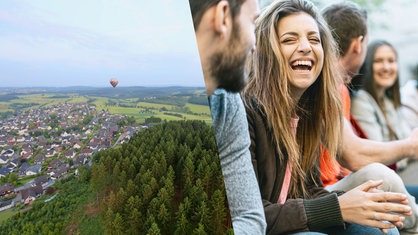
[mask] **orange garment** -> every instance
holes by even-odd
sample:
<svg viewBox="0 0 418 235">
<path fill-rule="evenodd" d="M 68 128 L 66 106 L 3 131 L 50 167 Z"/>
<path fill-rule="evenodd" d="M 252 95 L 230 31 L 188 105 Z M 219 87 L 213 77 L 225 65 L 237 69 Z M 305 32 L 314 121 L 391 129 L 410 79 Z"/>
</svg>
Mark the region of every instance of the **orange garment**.
<svg viewBox="0 0 418 235">
<path fill-rule="evenodd" d="M 350 120 L 351 114 L 350 115 L 351 104 L 351 100 L 348 88 L 344 85 L 341 85 L 340 88 L 340 92 L 342 97 L 343 111 L 344 117 L 348 120 Z"/>
<path fill-rule="evenodd" d="M 321 175 L 321 179 L 325 187 L 334 184 L 347 175 L 351 173 L 351 171 L 343 167 L 336 161 L 331 157 L 329 153 L 323 145 L 321 148 L 320 165 Z M 341 97 L 342 95 L 343 111 L 344 117 L 350 120 L 350 112 L 351 102 L 349 92 L 345 85 L 341 85 L 340 89 Z"/>
</svg>

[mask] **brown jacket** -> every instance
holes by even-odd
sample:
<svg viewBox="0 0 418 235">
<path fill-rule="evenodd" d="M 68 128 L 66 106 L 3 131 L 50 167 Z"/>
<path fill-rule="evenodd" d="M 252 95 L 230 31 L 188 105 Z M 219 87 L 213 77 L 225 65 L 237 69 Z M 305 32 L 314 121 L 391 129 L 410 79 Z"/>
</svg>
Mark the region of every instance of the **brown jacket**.
<svg viewBox="0 0 418 235">
<path fill-rule="evenodd" d="M 267 226 L 267 234 L 282 234 L 301 231 L 318 231 L 333 226 L 342 226 L 344 225 L 336 193 L 331 193 L 325 190 L 322 185 L 317 185 L 312 181 L 307 182 L 310 195 L 310 199 L 296 199 L 288 198 L 284 204 L 277 204 L 285 175 L 286 163 L 281 163 L 278 158 L 276 149 L 274 146 L 272 133 L 269 130 L 265 117 L 254 101 L 246 97 L 246 109 L 251 141 L 250 149 L 252 157 L 252 161 L 259 185 L 265 211 Z M 318 171 L 316 182 L 321 182 L 319 169 Z M 251 102 L 251 109 L 247 104 Z"/>
</svg>

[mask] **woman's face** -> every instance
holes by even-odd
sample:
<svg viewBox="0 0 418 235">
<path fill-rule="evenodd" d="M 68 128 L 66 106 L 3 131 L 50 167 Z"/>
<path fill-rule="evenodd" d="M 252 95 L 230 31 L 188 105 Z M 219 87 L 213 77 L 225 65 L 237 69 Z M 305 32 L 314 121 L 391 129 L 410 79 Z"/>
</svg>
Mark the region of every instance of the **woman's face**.
<svg viewBox="0 0 418 235">
<path fill-rule="evenodd" d="M 289 63 L 286 63 L 291 71 L 291 76 L 290 81 L 292 92 L 300 97 L 306 89 L 314 83 L 318 77 L 323 67 L 324 55 L 318 26 L 315 20 L 309 15 L 305 13 L 297 13 L 285 17 L 281 19 L 278 25 L 278 33 L 280 50 L 285 59 Z"/>
<path fill-rule="evenodd" d="M 377 88 L 380 88 L 385 90 L 392 86 L 395 82 L 397 78 L 398 72 L 398 67 L 396 55 L 392 47 L 387 45 L 383 45 L 378 47 L 374 55 L 373 66 L 373 76 L 374 82 Z"/>
</svg>

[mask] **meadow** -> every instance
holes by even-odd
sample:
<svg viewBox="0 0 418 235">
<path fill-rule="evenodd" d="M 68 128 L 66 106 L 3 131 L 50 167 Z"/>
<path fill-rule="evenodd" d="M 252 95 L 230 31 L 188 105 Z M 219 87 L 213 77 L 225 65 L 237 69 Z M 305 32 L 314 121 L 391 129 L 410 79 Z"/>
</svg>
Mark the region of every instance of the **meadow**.
<svg viewBox="0 0 418 235">
<path fill-rule="evenodd" d="M 105 110 L 111 113 L 125 115 L 134 117 L 139 124 L 144 123 L 147 118 L 153 117 L 160 118 L 164 121 L 179 120 L 201 120 L 207 123 L 211 123 L 210 111 L 208 105 L 192 103 L 188 101 L 198 96 L 201 100 L 203 96 L 201 90 L 174 91 L 173 94 L 159 94 L 157 90 L 153 96 L 142 97 L 124 96 L 116 93 L 112 93 L 108 95 L 100 96 L 95 93 L 91 95 L 80 92 L 54 93 L 55 92 L 19 94 L 19 93 L 14 94 L 10 93 L 7 99 L 0 99 L 0 115 L 6 113 L 11 113 L 17 111 L 25 111 L 31 109 L 42 108 L 65 103 L 89 103 L 95 105 L 97 111 Z"/>
</svg>

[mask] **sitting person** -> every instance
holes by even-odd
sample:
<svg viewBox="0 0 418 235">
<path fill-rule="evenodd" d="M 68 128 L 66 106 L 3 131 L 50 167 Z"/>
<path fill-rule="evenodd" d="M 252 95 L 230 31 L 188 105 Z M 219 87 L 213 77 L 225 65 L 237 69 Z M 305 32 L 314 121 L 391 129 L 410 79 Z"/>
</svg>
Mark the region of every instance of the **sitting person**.
<svg viewBox="0 0 418 235">
<path fill-rule="evenodd" d="M 405 139 L 410 133 L 410 129 L 404 120 L 400 111 L 401 103 L 397 54 L 393 46 L 387 42 L 382 40 L 378 40 L 373 42 L 368 46 L 367 55 L 364 63 L 360 70 L 360 75 L 355 79 L 355 83 L 360 83 L 360 90 L 353 95 L 352 101 L 351 112 L 369 139 L 380 141 L 385 141 Z M 397 162 L 395 170 L 402 170 L 407 166 L 408 158 Z"/>
<path fill-rule="evenodd" d="M 325 150 L 321 159 L 321 178 L 327 190 L 342 190 L 347 191 L 371 179 L 382 179 L 385 183 L 379 187 L 385 191 L 400 192 L 406 194 L 413 213 L 411 216 L 407 216 L 402 230 L 415 233 L 417 232 L 417 225 L 418 209 L 415 199 L 418 190 L 416 186 L 405 185 L 399 175 L 382 164 L 390 165 L 402 159 L 416 158 L 418 142 L 417 137 L 418 129 L 415 129 L 408 139 L 386 142 L 366 140 L 367 136 L 360 127 L 356 120 L 350 113 L 351 102 L 348 90 L 346 86 L 341 86 L 341 92 L 343 99 L 343 106 L 345 119 L 346 119 L 343 132 L 343 149 L 340 161 L 343 165 L 353 171 L 352 173 L 348 170 L 338 165 L 334 170 L 334 165 L 327 160 Z M 367 30 L 367 12 L 355 3 L 346 1 L 342 2 L 332 3 L 323 9 L 322 13 L 332 31 L 337 43 L 339 51 L 339 63 L 344 72 L 344 83 L 349 85 L 353 76 L 358 74 L 360 68 L 364 61 L 366 54 L 368 37 Z"/>
<path fill-rule="evenodd" d="M 339 89 L 342 79 L 338 67 L 335 43 L 326 24 L 312 3 L 306 0 L 285 0 L 274 2 L 265 9 L 256 22 L 256 49 L 249 62 L 250 70 L 249 83 L 244 92 L 246 109 L 251 141 L 250 147 L 254 169 L 256 174 L 263 201 L 267 224 L 267 234 L 295 233 L 305 231 L 313 231 L 329 234 L 382 234 L 381 230 L 394 234 L 399 234 L 394 226 L 401 226 L 405 216 L 410 215 L 411 211 L 404 194 L 384 192 L 376 189 L 383 181 L 369 181 L 347 192 L 332 193 L 325 190 L 320 179 L 319 158 L 322 143 L 328 150 L 331 161 L 335 161 L 334 157 L 341 149 L 343 121 Z"/>
</svg>

